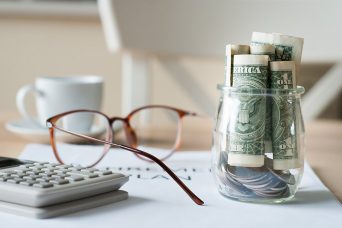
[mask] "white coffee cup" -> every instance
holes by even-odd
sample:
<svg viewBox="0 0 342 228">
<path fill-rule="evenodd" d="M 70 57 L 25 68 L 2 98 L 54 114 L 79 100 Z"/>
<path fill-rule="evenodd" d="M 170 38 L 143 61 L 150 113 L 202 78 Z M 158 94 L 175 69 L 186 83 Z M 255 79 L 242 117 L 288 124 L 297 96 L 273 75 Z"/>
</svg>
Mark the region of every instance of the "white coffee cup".
<svg viewBox="0 0 342 228">
<path fill-rule="evenodd" d="M 87 75 L 85 76 L 75 76 L 53 77 L 40 77 L 36 78 L 35 82 L 36 83 L 24 86 L 17 92 L 16 102 L 18 110 L 25 119 L 36 123 L 42 126 L 46 126 L 46 121 L 48 118 L 60 113 L 72 110 L 79 109 L 100 110 L 102 102 L 103 82 L 103 78 L 99 76 Z M 37 117 L 32 116 L 27 110 L 26 107 L 25 99 L 29 92 L 34 92 L 36 100 Z M 80 117 L 73 120 L 73 128 L 77 127 L 82 131 L 89 128 L 91 121 Z"/>
</svg>

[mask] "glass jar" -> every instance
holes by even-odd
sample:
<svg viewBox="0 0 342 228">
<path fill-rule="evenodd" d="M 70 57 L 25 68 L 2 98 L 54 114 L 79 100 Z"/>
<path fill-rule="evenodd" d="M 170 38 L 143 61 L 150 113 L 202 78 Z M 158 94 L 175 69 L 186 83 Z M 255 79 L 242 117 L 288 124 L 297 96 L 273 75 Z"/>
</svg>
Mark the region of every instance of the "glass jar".
<svg viewBox="0 0 342 228">
<path fill-rule="evenodd" d="M 212 170 L 219 192 L 226 197 L 242 201 L 266 203 L 279 203 L 293 198 L 297 190 L 303 174 L 304 148 L 304 126 L 300 103 L 301 96 L 304 92 L 304 88 L 299 86 L 295 89 L 239 89 L 222 85 L 217 85 L 221 93 L 213 134 L 212 157 Z"/>
</svg>

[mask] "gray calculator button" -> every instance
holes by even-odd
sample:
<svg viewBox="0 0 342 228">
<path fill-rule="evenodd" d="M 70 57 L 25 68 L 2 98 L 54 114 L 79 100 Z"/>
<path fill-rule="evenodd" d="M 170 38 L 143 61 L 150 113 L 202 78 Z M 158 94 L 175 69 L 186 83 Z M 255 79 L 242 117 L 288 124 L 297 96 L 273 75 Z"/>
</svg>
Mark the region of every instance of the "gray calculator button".
<svg viewBox="0 0 342 228">
<path fill-rule="evenodd" d="M 69 176 L 71 175 L 65 174 L 55 174 L 50 177 L 59 178 L 64 178 Z"/>
<path fill-rule="evenodd" d="M 4 182 L 8 180 L 8 179 L 12 179 L 12 177 L 8 176 L 0 176 L 0 181 L 3 181 Z"/>
<path fill-rule="evenodd" d="M 34 180 L 37 178 L 34 176 L 28 175 L 30 176 L 24 176 L 23 179 L 28 180 Z"/>
<path fill-rule="evenodd" d="M 36 181 L 44 182 L 48 182 L 50 180 L 47 178 L 41 177 L 43 178 L 37 178 Z"/>
<path fill-rule="evenodd" d="M 48 172 L 52 172 L 56 169 L 55 168 L 51 168 L 45 167 L 41 169 L 41 171 Z"/>
<path fill-rule="evenodd" d="M 61 179 L 57 179 L 53 180 L 50 180 L 49 183 L 60 185 L 66 184 L 69 183 L 69 180 Z"/>
<path fill-rule="evenodd" d="M 56 175 L 58 173 L 54 172 L 44 172 L 39 174 L 44 177 L 49 177 L 53 175 Z"/>
<path fill-rule="evenodd" d="M 44 167 L 52 168 L 57 166 L 60 164 L 52 163 L 47 163 L 49 164 L 44 164 Z"/>
<path fill-rule="evenodd" d="M 33 187 L 42 188 L 48 188 L 53 186 L 53 184 L 51 183 L 44 182 L 41 182 L 33 184 Z"/>
<path fill-rule="evenodd" d="M 58 169 L 54 171 L 56 174 L 64 174 L 69 170 Z"/>
<path fill-rule="evenodd" d="M 7 182 L 10 183 L 18 184 L 20 182 L 24 180 L 20 178 L 15 178 L 13 179 L 8 179 Z"/>
<path fill-rule="evenodd" d="M 102 175 L 108 175 L 112 174 L 112 171 L 108 170 L 98 170 L 100 171 L 95 171 L 94 173 Z"/>
<path fill-rule="evenodd" d="M 72 181 L 80 181 L 85 179 L 81 176 L 69 176 L 64 178 L 67 180 Z"/>
<path fill-rule="evenodd" d="M 26 174 L 38 175 L 40 173 L 37 171 L 30 171 L 32 170 L 28 171 L 27 170 Z"/>
<path fill-rule="evenodd" d="M 23 168 L 17 167 L 13 169 L 14 171 L 22 173 L 23 172 L 25 172 L 31 170 L 27 168 Z"/>
<path fill-rule="evenodd" d="M 31 180 L 25 180 L 27 181 L 22 181 L 19 183 L 20 185 L 31 186 L 36 183 L 38 182 Z"/>
<path fill-rule="evenodd" d="M 36 165 L 30 168 L 34 170 L 39 170 L 45 167 L 40 165 Z"/>
<path fill-rule="evenodd" d="M 17 173 L 13 170 L 7 170 L 3 171 L 0 171 L 0 174 L 13 174 Z"/>
<path fill-rule="evenodd" d="M 22 178 L 26 175 L 23 173 L 14 173 L 16 174 L 11 174 L 12 177 L 21 178 Z"/>
<path fill-rule="evenodd" d="M 22 168 L 28 168 L 33 165 L 31 164 L 24 164 L 17 167 Z"/>
<path fill-rule="evenodd" d="M 79 166 L 76 166 L 68 168 L 68 171 L 79 171 L 83 169 L 84 168 Z"/>
<path fill-rule="evenodd" d="M 87 169 L 82 169 L 79 171 L 87 172 L 91 172 L 91 173 L 99 170 L 95 168 L 85 168 Z"/>
<path fill-rule="evenodd" d="M 55 167 L 58 167 L 56 168 L 62 169 L 66 169 L 74 166 L 70 165 L 59 165 Z"/>
<path fill-rule="evenodd" d="M 76 175 L 84 177 L 91 178 L 98 177 L 98 174 L 88 172 L 78 171 L 69 171 L 71 172 L 67 172 L 67 174 L 74 175 Z"/>
</svg>

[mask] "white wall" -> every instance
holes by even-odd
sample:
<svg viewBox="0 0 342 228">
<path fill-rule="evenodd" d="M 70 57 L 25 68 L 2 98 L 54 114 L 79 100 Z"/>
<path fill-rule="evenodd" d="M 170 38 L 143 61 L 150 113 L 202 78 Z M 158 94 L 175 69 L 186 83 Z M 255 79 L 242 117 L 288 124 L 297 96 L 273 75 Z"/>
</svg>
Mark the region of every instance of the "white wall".
<svg viewBox="0 0 342 228">
<path fill-rule="evenodd" d="M 101 25 L 98 19 L 63 19 L 54 17 L 50 18 L 6 17 L 0 17 L 0 111 L 16 111 L 15 100 L 16 91 L 23 85 L 33 82 L 35 77 L 43 75 L 54 75 L 97 74 L 105 77 L 104 111 L 113 114 L 121 114 L 121 61 L 120 54 L 115 55 L 109 54 L 106 48 Z M 177 82 L 164 65 L 159 62 L 165 59 L 152 58 L 151 68 L 153 80 L 152 103 L 167 104 L 192 110 L 199 111 L 199 101 L 189 98 L 187 91 L 183 89 L 182 83 Z M 177 60 L 185 71 L 191 75 L 191 80 L 195 81 L 199 91 L 205 91 L 208 101 L 217 102 L 218 92 L 215 85 L 223 81 L 224 73 L 224 59 L 209 59 L 203 58 L 199 59 L 183 58 Z M 168 59 L 172 66 L 172 59 Z"/>
</svg>

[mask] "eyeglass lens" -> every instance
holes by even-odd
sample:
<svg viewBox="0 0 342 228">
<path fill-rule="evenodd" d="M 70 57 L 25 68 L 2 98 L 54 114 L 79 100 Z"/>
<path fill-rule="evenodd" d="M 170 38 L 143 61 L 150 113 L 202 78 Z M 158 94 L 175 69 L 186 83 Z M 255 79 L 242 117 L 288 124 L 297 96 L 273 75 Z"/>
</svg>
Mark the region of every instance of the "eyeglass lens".
<svg viewBox="0 0 342 228">
<path fill-rule="evenodd" d="M 122 144 L 146 151 L 161 159 L 167 157 L 175 148 L 178 142 L 180 127 L 179 121 L 180 121 L 178 113 L 171 109 L 159 108 L 153 108 L 143 109 L 130 116 L 129 121 L 129 127 L 124 121 L 116 120 L 110 127 L 107 117 L 99 113 L 93 112 L 79 112 L 71 113 L 60 118 L 55 123 L 58 128 L 67 131 L 87 136 L 106 141 Z M 62 161 L 67 164 L 76 163 L 86 166 L 90 166 L 100 159 L 103 154 L 109 149 L 108 146 L 90 140 L 86 140 L 80 137 L 63 131 L 57 130 L 55 133 L 55 145 Z M 71 151 L 76 149 L 75 144 L 81 153 L 72 153 Z"/>
</svg>

